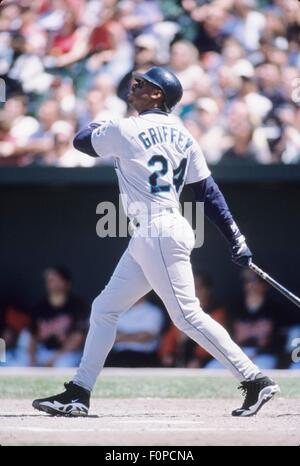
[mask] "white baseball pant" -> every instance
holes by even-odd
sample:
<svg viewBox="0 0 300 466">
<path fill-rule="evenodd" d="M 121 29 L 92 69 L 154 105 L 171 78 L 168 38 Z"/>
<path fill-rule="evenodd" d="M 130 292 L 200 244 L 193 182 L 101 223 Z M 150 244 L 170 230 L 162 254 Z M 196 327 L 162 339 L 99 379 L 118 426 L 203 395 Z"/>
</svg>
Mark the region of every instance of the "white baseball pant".
<svg viewBox="0 0 300 466">
<path fill-rule="evenodd" d="M 204 348 L 228 369 L 238 380 L 253 379 L 260 371 L 233 341 L 226 330 L 201 309 L 199 302 L 195 295 L 194 281 L 190 259 L 190 255 L 194 245 L 194 234 L 189 224 L 179 212 L 165 213 L 153 217 L 150 222 L 135 231 L 127 249 L 121 258 L 109 282 L 103 291 L 93 301 L 89 329 L 81 362 L 73 382 L 91 391 L 115 341 L 118 318 L 124 312 L 134 305 L 140 298 L 153 289 L 162 300 L 172 320 L 177 327 Z"/>
</svg>

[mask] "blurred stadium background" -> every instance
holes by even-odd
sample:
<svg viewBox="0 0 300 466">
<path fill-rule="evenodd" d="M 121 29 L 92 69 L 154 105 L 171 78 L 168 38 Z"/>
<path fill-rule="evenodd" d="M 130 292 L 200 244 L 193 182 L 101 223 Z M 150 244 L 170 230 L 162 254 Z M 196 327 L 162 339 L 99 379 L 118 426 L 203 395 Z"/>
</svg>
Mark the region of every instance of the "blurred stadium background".
<svg viewBox="0 0 300 466">
<path fill-rule="evenodd" d="M 96 206 L 102 201 L 118 202 L 118 191 L 113 166 L 79 153 L 71 146 L 74 133 L 89 121 L 131 115 L 125 102 L 131 71 L 159 64 L 170 68 L 179 76 L 184 88 L 184 97 L 175 111 L 202 146 L 212 170 L 255 254 L 255 261 L 296 293 L 300 293 L 299 203 L 300 199 L 300 8 L 298 0 L 35 0 L 3 1 L 0 6 L 0 76 L 6 88 L 0 112 L 0 335 L 7 343 L 7 365 L 65 366 L 77 365 L 88 320 L 89 305 L 108 280 L 129 239 L 123 238 L 98 238 L 96 234 Z M 295 338 L 300 337 L 300 312 L 250 274 L 243 274 L 231 263 L 226 245 L 216 230 L 206 224 L 204 247 L 193 252 L 197 291 L 204 308 L 228 328 L 235 339 L 265 368 L 300 368 L 300 363 L 290 358 Z M 170 324 L 162 305 L 154 295 L 140 304 L 119 327 L 119 340 L 109 361 L 109 365 L 215 367 L 208 356 L 178 334 Z M 185 190 L 183 200 L 190 200 L 190 192 Z M 133 326 L 137 320 L 145 326 Z"/>
</svg>

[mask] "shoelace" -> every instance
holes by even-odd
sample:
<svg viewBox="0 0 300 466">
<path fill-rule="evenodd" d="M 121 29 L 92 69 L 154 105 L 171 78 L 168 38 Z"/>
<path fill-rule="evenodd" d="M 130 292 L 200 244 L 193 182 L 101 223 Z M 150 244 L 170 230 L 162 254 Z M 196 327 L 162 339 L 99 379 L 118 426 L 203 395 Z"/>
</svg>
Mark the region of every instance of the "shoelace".
<svg viewBox="0 0 300 466">
<path fill-rule="evenodd" d="M 252 382 L 242 382 L 238 389 L 242 391 L 242 394 L 245 398 L 242 408 L 244 409 L 247 408 L 253 404 L 256 400 L 256 398 L 257 384 L 256 384 Z"/>
</svg>

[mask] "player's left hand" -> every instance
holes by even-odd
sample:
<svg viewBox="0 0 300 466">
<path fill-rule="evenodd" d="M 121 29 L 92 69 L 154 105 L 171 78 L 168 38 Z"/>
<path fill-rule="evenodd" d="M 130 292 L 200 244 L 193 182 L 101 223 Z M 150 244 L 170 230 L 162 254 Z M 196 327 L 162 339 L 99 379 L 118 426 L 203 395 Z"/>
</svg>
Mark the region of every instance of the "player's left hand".
<svg viewBox="0 0 300 466">
<path fill-rule="evenodd" d="M 252 258 L 252 253 L 246 243 L 245 237 L 242 235 L 238 237 L 232 245 L 231 254 L 232 252 L 232 261 L 236 264 L 242 267 L 246 267 L 250 265 Z"/>
</svg>

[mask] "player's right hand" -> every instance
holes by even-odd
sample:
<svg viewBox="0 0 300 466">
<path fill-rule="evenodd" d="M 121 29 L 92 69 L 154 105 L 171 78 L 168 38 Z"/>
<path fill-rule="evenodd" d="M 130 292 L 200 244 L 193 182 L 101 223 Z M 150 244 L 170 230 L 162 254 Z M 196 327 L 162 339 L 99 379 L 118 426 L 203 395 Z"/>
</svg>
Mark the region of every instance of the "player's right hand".
<svg viewBox="0 0 300 466">
<path fill-rule="evenodd" d="M 232 252 L 232 261 L 236 264 L 242 267 L 247 267 L 250 265 L 252 258 L 252 253 L 246 243 L 245 237 L 242 235 L 238 237 L 232 245 L 231 254 Z"/>
</svg>

